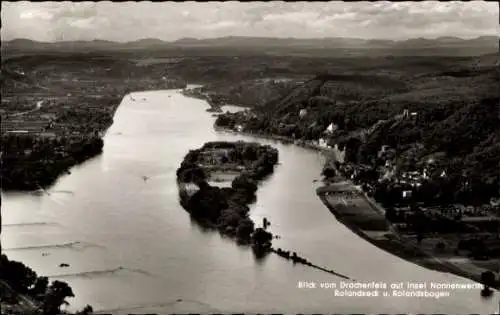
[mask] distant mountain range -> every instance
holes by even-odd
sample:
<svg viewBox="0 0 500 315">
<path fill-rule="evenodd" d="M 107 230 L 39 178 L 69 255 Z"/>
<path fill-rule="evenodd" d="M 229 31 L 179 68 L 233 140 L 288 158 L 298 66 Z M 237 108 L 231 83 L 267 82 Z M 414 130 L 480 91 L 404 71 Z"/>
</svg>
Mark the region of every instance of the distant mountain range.
<svg viewBox="0 0 500 315">
<path fill-rule="evenodd" d="M 399 41 L 376 39 L 338 38 L 339 37 L 310 39 L 249 37 L 230 36 L 206 39 L 184 38 L 175 41 L 169 42 L 153 38 L 147 38 L 123 43 L 104 40 L 47 42 L 42 42 L 25 39 L 18 39 L 2 42 L 2 51 L 30 51 L 83 51 L 87 52 L 96 51 L 111 51 L 115 50 L 126 51 L 155 50 L 183 48 L 229 48 L 257 50 L 273 49 L 310 50 L 333 49 L 350 49 L 357 50 L 374 49 L 405 50 L 438 49 L 476 49 L 482 53 L 491 53 L 498 52 L 499 48 L 500 36 L 483 36 L 472 39 L 463 39 L 456 37 L 440 37 L 433 39 L 417 38 Z"/>
</svg>

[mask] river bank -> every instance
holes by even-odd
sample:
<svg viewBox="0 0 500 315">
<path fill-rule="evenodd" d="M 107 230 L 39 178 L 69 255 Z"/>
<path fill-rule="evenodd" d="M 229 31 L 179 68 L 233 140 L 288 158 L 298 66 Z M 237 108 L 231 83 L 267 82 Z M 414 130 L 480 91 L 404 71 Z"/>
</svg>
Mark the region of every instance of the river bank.
<svg viewBox="0 0 500 315">
<path fill-rule="evenodd" d="M 76 311 L 91 303 L 96 313 L 126 314 L 131 313 L 273 313 L 328 313 L 333 309 L 342 313 L 396 313 L 402 309 L 412 313 L 490 313 L 497 308 L 496 300 L 479 299 L 479 290 L 453 290 L 447 298 L 422 300 L 409 297 L 373 297 L 369 299 L 334 295 L 332 290 L 320 289 L 318 283 L 346 281 L 313 268 L 271 254 L 258 261 L 248 247 L 238 245 L 232 239 L 201 228 L 179 204 L 175 171 L 188 151 L 210 141 L 244 141 L 268 144 L 280 150 L 280 161 L 273 174 L 259 186 L 256 202 L 251 205 L 250 217 L 259 224 L 265 216 L 272 222 L 270 231 L 281 237 L 273 240 L 273 246 L 293 250 L 317 265 L 326 266 L 361 282 L 380 281 L 390 284 L 400 281 L 474 284 L 469 280 L 422 268 L 383 251 L 360 238 L 332 217 L 315 194 L 315 184 L 311 185 L 321 172 L 324 159 L 322 155 L 311 150 L 254 137 L 213 131 L 214 118 L 205 111 L 206 102 L 184 97 L 177 90 L 136 93 L 133 98 L 148 100 L 135 102 L 126 97 L 115 114 L 113 126 L 106 133 L 103 154 L 72 170 L 71 176 L 63 176 L 52 189 L 52 197 L 9 193 L 4 194 L 2 245 L 9 258 L 24 262 L 40 274 L 69 282 L 75 294 L 67 310 Z M 299 281 L 317 282 L 317 289 L 301 289 Z M 368 268 L 359 252 L 370 258 Z M 62 190 L 74 192 L 70 195 L 54 193 Z M 59 268 L 61 262 L 69 263 L 70 268 Z M 81 242 L 75 246 L 64 246 L 71 242 Z M 150 177 L 145 182 L 142 175 Z M 123 269 L 115 272 L 120 265 Z"/>
<path fill-rule="evenodd" d="M 360 188 L 344 178 L 336 178 L 340 181 L 346 181 L 350 189 L 359 193 L 360 198 L 364 201 L 364 206 L 373 210 L 373 212 L 378 214 L 378 218 L 386 221 L 387 229 L 381 236 L 380 230 L 373 233 L 367 230 L 360 229 L 359 222 L 354 222 L 342 214 L 337 207 L 327 200 L 328 193 L 336 191 L 335 183 L 326 183 L 326 185 L 317 189 L 316 193 L 322 202 L 339 221 L 360 237 L 374 245 L 392 254 L 422 267 L 441 272 L 450 273 L 475 281 L 479 283 L 484 283 L 481 274 L 489 269 L 479 267 L 467 260 L 462 260 L 459 262 L 453 262 L 454 257 L 450 257 L 449 261 L 435 255 L 412 244 L 414 241 L 399 233 L 396 226 L 385 220 L 384 214 L 385 210 L 381 209 L 372 198 L 368 197 Z M 215 126 L 216 130 L 223 130 L 227 132 L 252 136 L 279 141 L 288 144 L 294 144 L 307 149 L 323 152 L 329 154 L 329 157 L 335 159 L 336 155 L 332 149 L 303 141 L 302 142 L 283 136 L 231 130 L 220 126 Z M 351 216 L 356 216 L 362 220 L 364 215 L 360 215 L 355 209 Z M 500 283 L 490 286 L 500 290 Z"/>
<path fill-rule="evenodd" d="M 451 262 L 439 258 L 428 252 L 423 250 L 417 246 L 411 244 L 413 241 L 396 232 L 394 227 L 390 225 L 390 230 L 382 235 L 371 234 L 369 230 L 364 230 L 347 218 L 342 215 L 342 212 L 327 199 L 328 194 L 333 186 L 325 186 L 317 189 L 317 193 L 320 199 L 327 208 L 332 212 L 339 222 L 343 223 L 347 227 L 356 234 L 365 240 L 378 247 L 390 253 L 408 261 L 429 269 L 442 272 L 454 274 L 477 282 L 482 283 L 481 273 L 488 270 L 474 266 L 471 262 L 462 262 L 463 266 L 470 269 L 468 270 L 462 268 Z M 369 207 L 374 207 L 368 197 L 361 195 Z M 499 289 L 498 284 L 493 288 Z"/>
<path fill-rule="evenodd" d="M 113 118 L 118 107 L 125 97 L 135 91 L 186 88 L 186 82 L 178 77 L 165 77 L 163 67 L 159 65 L 139 66 L 135 62 L 114 57 L 96 56 L 55 56 L 42 55 L 13 58 L 2 63 L 2 68 L 6 74 L 2 82 L 2 108 L 1 113 L 2 137 L 2 191 L 29 191 L 48 188 L 54 184 L 58 178 L 72 167 L 97 156 L 102 152 L 104 135 L 113 122 Z M 32 108 L 34 101 L 36 106 Z"/>
<path fill-rule="evenodd" d="M 48 112 L 37 111 L 35 117 L 17 122 L 21 129 L 26 125 L 43 123 L 46 116 L 54 115 L 57 120 L 48 120 L 44 125 L 45 131 L 20 133 L 2 132 L 2 139 L 3 146 L 2 191 L 32 191 L 40 189 L 47 189 L 53 185 L 62 174 L 68 173 L 71 168 L 97 156 L 103 152 L 103 138 L 109 128 L 114 122 L 113 118 L 117 109 L 124 98 L 132 94 L 125 94 L 117 97 L 88 100 L 88 105 L 84 102 L 81 108 L 70 113 L 63 108 L 57 108 L 63 100 L 51 100 L 53 104 L 46 109 Z M 16 123 L 8 118 L 0 117 L 3 131 L 8 131 L 10 125 Z M 180 82 L 178 88 L 185 87 Z M 102 105 L 97 112 L 95 107 Z M 66 100 L 72 102 L 77 100 Z"/>
</svg>

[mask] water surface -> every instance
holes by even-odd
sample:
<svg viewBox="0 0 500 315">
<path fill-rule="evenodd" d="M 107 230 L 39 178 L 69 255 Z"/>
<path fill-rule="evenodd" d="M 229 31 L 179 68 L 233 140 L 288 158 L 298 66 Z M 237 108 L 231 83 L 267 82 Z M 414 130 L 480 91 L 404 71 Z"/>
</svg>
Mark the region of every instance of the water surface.
<svg viewBox="0 0 500 315">
<path fill-rule="evenodd" d="M 89 303 L 97 310 L 119 313 L 136 312 L 146 313 L 198 312 L 369 313 L 421 312 L 426 313 L 490 313 L 497 309 L 496 299 L 482 300 L 478 291 L 455 291 L 447 298 L 355 297 L 335 297 L 331 289 L 297 289 L 297 281 L 338 282 L 343 279 L 300 265 L 296 265 L 272 255 L 261 261 L 256 261 L 251 251 L 216 233 L 205 231 L 192 221 L 178 203 L 175 172 L 187 151 L 214 140 L 258 140 L 250 137 L 217 132 L 212 127 L 215 118 L 205 111 L 207 105 L 204 101 L 183 96 L 178 90 L 139 93 L 135 93 L 136 103 L 126 96 L 116 113 L 114 123 L 106 134 L 103 154 L 75 168 L 56 183 L 50 196 L 36 196 L 24 194 L 4 194 L 2 246 L 11 259 L 21 260 L 42 275 L 66 281 L 73 287 L 76 297 L 69 300 L 72 309 L 80 308 Z M 319 177 L 324 159 L 321 154 L 291 145 L 280 144 L 269 140 L 259 140 L 277 147 L 280 153 L 280 163 L 271 177 L 260 185 L 257 202 L 252 206 L 251 216 L 260 225 L 264 216 L 271 221 L 271 231 L 281 236 L 274 245 L 297 252 L 315 264 L 326 266 L 359 281 L 398 281 L 473 283 L 467 279 L 427 270 L 380 250 L 352 233 L 335 219 L 316 196 L 314 179 Z M 68 263 L 70 267 L 60 268 L 59 263 Z"/>
</svg>

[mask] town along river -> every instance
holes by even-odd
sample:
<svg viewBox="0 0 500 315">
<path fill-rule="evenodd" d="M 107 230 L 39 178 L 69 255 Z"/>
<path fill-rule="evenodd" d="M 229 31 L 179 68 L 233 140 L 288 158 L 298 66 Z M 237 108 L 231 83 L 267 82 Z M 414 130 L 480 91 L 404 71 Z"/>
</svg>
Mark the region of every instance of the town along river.
<svg viewBox="0 0 500 315">
<path fill-rule="evenodd" d="M 4 194 L 2 246 L 11 259 L 21 260 L 40 274 L 67 281 L 72 287 L 76 297 L 69 300 L 72 309 L 80 308 L 89 302 L 96 310 L 117 313 L 231 312 L 328 313 L 491 313 L 497 309 L 497 297 L 486 301 L 480 297 L 480 290 L 452 290 L 449 297 L 435 298 L 395 297 L 335 297 L 333 289 L 306 289 L 297 287 L 298 281 L 332 282 L 349 281 L 300 264 L 294 264 L 273 254 L 260 261 L 256 261 L 251 250 L 213 232 L 206 231 L 191 220 L 188 214 L 179 204 L 175 172 L 186 153 L 208 141 L 256 140 L 273 145 L 279 150 L 280 163 L 272 176 L 260 185 L 251 215 L 259 226 L 264 216 L 271 221 L 270 231 L 282 237 L 273 242 L 275 246 L 296 252 L 315 264 L 326 267 L 361 282 L 380 281 L 384 282 L 453 283 L 472 283 L 472 281 L 448 274 L 427 270 L 382 251 L 362 239 L 338 222 L 316 195 L 314 180 L 319 178 L 324 159 L 319 153 L 298 147 L 240 135 L 217 132 L 213 129 L 214 116 L 206 112 L 207 104 L 202 100 L 184 97 L 178 90 L 134 93 L 135 102 L 128 96 L 124 98 L 105 137 L 104 151 L 102 155 L 72 169 L 71 174 L 63 176 L 50 190 L 51 195 Z M 65 268 L 58 267 L 62 262 L 70 265 Z"/>
</svg>

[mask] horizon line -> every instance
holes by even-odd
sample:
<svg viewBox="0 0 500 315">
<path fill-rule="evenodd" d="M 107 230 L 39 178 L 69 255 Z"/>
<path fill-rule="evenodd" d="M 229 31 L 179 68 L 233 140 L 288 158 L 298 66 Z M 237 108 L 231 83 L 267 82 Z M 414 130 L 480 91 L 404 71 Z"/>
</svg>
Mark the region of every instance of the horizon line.
<svg viewBox="0 0 500 315">
<path fill-rule="evenodd" d="M 451 38 L 461 40 L 472 40 L 487 37 L 495 37 L 500 40 L 500 35 L 490 34 L 492 35 L 483 35 L 467 38 L 456 36 L 448 36 L 426 37 L 421 36 L 417 37 L 411 37 L 404 39 L 374 38 L 346 37 L 339 36 L 325 37 L 280 37 L 258 36 L 245 36 L 235 35 L 203 38 L 189 37 L 183 37 L 173 40 L 167 40 L 151 37 L 147 37 L 126 41 L 118 41 L 100 38 L 88 39 L 59 40 L 49 41 L 45 41 L 28 38 L 16 38 L 5 40 L 1 40 L 1 42 L 9 42 L 23 40 L 41 43 L 46 43 L 50 44 L 54 43 L 81 42 L 87 42 L 102 41 L 120 44 L 124 44 L 147 40 L 160 41 L 164 43 L 174 43 L 186 39 L 198 41 L 234 38 L 259 39 L 295 40 L 317 40 L 340 39 L 362 40 L 369 41 L 380 41 L 401 42 L 418 39 L 422 40 L 436 40 L 446 38 Z"/>
</svg>

